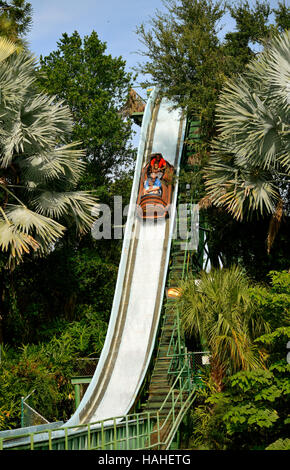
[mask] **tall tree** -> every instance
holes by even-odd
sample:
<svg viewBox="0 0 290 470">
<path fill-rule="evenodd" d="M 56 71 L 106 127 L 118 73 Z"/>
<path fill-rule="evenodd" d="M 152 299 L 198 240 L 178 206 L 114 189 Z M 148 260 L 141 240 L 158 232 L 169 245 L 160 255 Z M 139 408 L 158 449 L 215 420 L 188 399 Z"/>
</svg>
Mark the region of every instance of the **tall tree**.
<svg viewBox="0 0 290 470">
<path fill-rule="evenodd" d="M 228 9 L 231 16 L 235 21 L 236 26 L 235 31 L 228 32 L 225 36 L 224 45 L 224 53 L 231 58 L 230 64 L 231 72 L 234 73 L 238 73 L 242 71 L 249 61 L 255 57 L 255 52 L 254 48 L 261 46 L 263 41 L 270 35 L 273 29 L 268 23 L 271 12 L 271 8 L 268 2 L 256 0 L 255 4 L 250 5 L 248 1 L 243 1 L 233 5 L 229 4 Z"/>
<path fill-rule="evenodd" d="M 284 2 L 278 2 L 277 8 L 272 8 L 268 0 L 256 1 L 251 4 L 247 1 L 243 0 L 236 4 L 229 4 L 228 9 L 231 16 L 235 21 L 235 30 L 227 33 L 223 42 L 224 54 L 230 57 L 230 70 L 231 74 L 241 73 L 250 60 L 255 58 L 256 54 L 264 48 L 265 42 L 269 41 L 275 34 L 289 29 L 290 11 L 287 7 Z M 274 16 L 274 22 L 271 21 Z"/>
<path fill-rule="evenodd" d="M 290 29 L 290 8 L 286 5 L 285 1 L 281 2 L 279 0 L 278 4 L 278 8 L 273 8 L 273 14 L 274 12 L 277 28 L 277 30 L 281 33 Z"/>
<path fill-rule="evenodd" d="M 187 111 L 188 115 L 198 116 L 201 120 L 203 132 L 208 139 L 211 134 L 214 114 L 214 108 L 218 94 L 224 81 L 224 76 L 226 65 L 220 46 L 218 36 L 219 28 L 218 24 L 226 11 L 221 2 L 216 2 L 212 0 L 167 0 L 163 2 L 167 9 L 166 14 L 156 11 L 147 24 L 143 23 L 136 29 L 141 42 L 145 47 L 145 51 L 140 53 L 146 60 L 139 65 L 139 70 L 149 76 L 148 82 L 160 85 L 163 93 Z"/>
<path fill-rule="evenodd" d="M 40 57 L 41 67 L 39 75 L 39 85 L 47 92 L 65 100 L 72 112 L 74 120 L 72 138 L 81 141 L 87 150 L 86 157 L 89 164 L 86 184 L 90 184 L 93 188 L 103 184 L 109 176 L 119 171 L 121 167 L 128 167 L 132 162 L 134 154 L 129 140 L 132 134 L 131 123 L 129 119 L 124 120 L 120 111 L 128 97 L 131 84 L 131 75 L 125 71 L 125 62 L 121 57 L 115 58 L 106 53 L 106 43 L 101 42 L 96 32 L 82 39 L 76 30 L 71 36 L 64 34 L 58 43 L 58 49 L 46 57 Z"/>
<path fill-rule="evenodd" d="M 246 65 L 255 55 L 258 47 L 263 46 L 265 38 L 269 38 L 280 29 L 284 30 L 289 23 L 289 10 L 284 3 L 278 2 L 277 8 L 272 9 L 267 0 L 257 1 L 250 5 L 247 0 L 243 0 L 236 4 L 215 0 L 164 0 L 165 12 L 156 11 L 147 23 L 142 23 L 137 29 L 137 35 L 145 48 L 140 54 L 145 60 L 138 65 L 138 70 L 148 76 L 148 83 L 159 84 L 164 94 L 186 110 L 189 116 L 193 115 L 201 120 L 201 125 L 204 142 L 208 143 L 212 136 L 216 134 L 215 109 L 219 94 L 228 77 L 243 71 Z M 228 32 L 222 39 L 223 28 L 222 23 L 226 12 L 235 20 L 235 31 Z M 274 13 L 275 22 L 271 23 L 271 13 Z"/>
<path fill-rule="evenodd" d="M 197 283 L 194 279 L 189 279 L 181 283 L 180 289 L 181 293 L 178 303 L 183 328 L 189 337 L 202 338 L 211 352 L 211 376 L 214 384 L 219 392 L 223 387 L 225 377 L 229 374 L 242 370 L 251 370 L 262 366 L 258 351 L 253 341 L 267 326 L 262 320 L 255 315 L 249 289 L 249 281 L 243 271 L 235 265 L 228 269 L 214 269 L 210 273 L 202 272 Z"/>
</svg>

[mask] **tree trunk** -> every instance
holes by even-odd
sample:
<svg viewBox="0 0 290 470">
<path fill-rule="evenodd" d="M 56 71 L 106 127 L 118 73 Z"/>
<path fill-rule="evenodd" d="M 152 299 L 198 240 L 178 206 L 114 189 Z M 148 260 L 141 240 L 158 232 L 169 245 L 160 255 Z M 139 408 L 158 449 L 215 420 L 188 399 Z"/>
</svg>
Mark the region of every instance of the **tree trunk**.
<svg viewBox="0 0 290 470">
<path fill-rule="evenodd" d="M 217 358 L 213 357 L 211 357 L 211 362 L 210 360 L 211 366 L 211 376 L 212 380 L 216 386 L 217 390 L 217 392 L 221 392 L 222 391 L 224 386 L 223 381 L 225 373 L 225 371 L 223 365 L 219 362 Z"/>
<path fill-rule="evenodd" d="M 9 294 L 11 287 L 11 271 L 7 269 L 2 267 L 0 270 L 0 344 L 3 344 L 5 340 L 5 321 L 7 317 L 8 313 L 7 305 L 9 301 Z"/>
<path fill-rule="evenodd" d="M 4 337 L 3 328 L 5 313 L 4 303 L 5 297 L 5 277 L 2 269 L 1 271 L 0 269 L 0 344 L 3 344 L 4 342 Z"/>
</svg>

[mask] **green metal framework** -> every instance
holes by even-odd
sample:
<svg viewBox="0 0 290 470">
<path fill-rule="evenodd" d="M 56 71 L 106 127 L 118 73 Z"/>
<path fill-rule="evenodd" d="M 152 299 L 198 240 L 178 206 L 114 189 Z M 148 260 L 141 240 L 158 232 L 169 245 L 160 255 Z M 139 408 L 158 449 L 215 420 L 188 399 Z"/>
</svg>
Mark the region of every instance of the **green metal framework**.
<svg viewBox="0 0 290 470">
<path fill-rule="evenodd" d="M 101 421 L 84 425 L 45 430 L 39 432 L 22 434 L 21 441 L 15 442 L 17 437 L 13 436 L 0 439 L 0 450 L 12 448 L 16 450 L 26 449 L 35 450 L 104 450 L 155 449 L 168 448 L 175 432 L 194 398 L 195 387 L 190 376 L 186 371 L 187 367 L 185 359 L 185 364 L 175 379 L 163 405 L 156 413 L 147 412 L 111 418 Z M 164 415 L 164 411 L 169 407 L 169 412 Z M 63 435 L 58 438 L 55 433 Z"/>
</svg>

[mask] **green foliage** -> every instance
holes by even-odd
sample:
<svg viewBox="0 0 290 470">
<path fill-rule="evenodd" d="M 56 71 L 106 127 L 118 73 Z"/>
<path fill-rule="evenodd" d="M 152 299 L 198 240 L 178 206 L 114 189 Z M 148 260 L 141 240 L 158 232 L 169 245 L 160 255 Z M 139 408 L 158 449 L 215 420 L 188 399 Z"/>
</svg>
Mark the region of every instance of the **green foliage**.
<svg viewBox="0 0 290 470">
<path fill-rule="evenodd" d="M 181 323 L 184 330 L 190 336 L 203 338 L 211 352 L 211 370 L 212 378 L 218 388 L 222 389 L 224 377 L 239 370 L 249 370 L 261 367 L 261 361 L 254 340 L 257 336 L 268 330 L 267 324 L 255 312 L 249 289 L 249 280 L 241 268 L 234 266 L 228 269 L 212 269 L 209 273 L 201 272 L 198 280 L 189 279 L 181 283 L 181 295 L 177 304 L 181 317 Z"/>
<path fill-rule="evenodd" d="M 277 328 L 269 334 L 264 335 L 260 337 L 256 340 L 260 348 L 270 355 L 268 359 L 269 369 L 275 373 L 283 373 L 289 370 L 289 363 L 285 364 L 285 360 L 289 358 L 289 348 L 288 346 L 290 338 L 290 326 L 282 326 Z M 290 387 L 285 383 L 281 383 L 281 387 Z M 289 324 L 289 317 L 288 315 L 287 323 Z"/>
<path fill-rule="evenodd" d="M 149 82 L 158 83 L 165 94 L 180 106 L 185 109 L 189 115 L 197 116 L 201 119 L 202 133 L 208 137 L 212 131 L 214 109 L 217 97 L 223 83 L 226 66 L 217 36 L 218 24 L 225 11 L 221 3 L 208 0 L 169 0 L 163 3 L 167 9 L 166 13 L 155 12 L 148 23 L 149 29 L 143 23 L 136 31 L 147 50 L 142 54 L 147 60 L 138 67 L 144 73 L 150 75 Z"/>
<path fill-rule="evenodd" d="M 60 336 L 54 336 L 45 348 L 45 354 L 49 357 L 56 358 L 60 357 L 64 360 L 69 362 L 70 358 L 75 357 L 86 357 L 91 355 L 97 357 L 100 355 L 103 345 L 107 328 L 107 323 L 100 319 L 100 315 L 93 311 L 93 309 L 88 307 L 85 315 L 81 321 L 69 323 L 63 330 Z"/>
<path fill-rule="evenodd" d="M 268 345 L 272 345 L 277 339 L 281 340 L 280 339 L 285 336 L 289 339 L 290 337 L 290 327 L 282 327 L 275 329 L 275 331 L 271 333 L 264 335 L 257 339 L 260 343 Z M 289 318 L 288 316 L 288 320 L 289 322 Z"/>
<path fill-rule="evenodd" d="M 289 325 L 290 321 L 290 273 L 287 271 L 271 271 L 268 276 L 271 280 L 271 286 L 256 286 L 250 289 L 251 296 L 260 315 L 270 324 L 272 328 L 279 328 L 280 325 Z"/>
<path fill-rule="evenodd" d="M 240 370 L 233 374 L 229 374 L 225 377 L 223 390 L 217 393 L 213 388 L 210 380 L 205 378 L 206 389 L 199 394 L 196 407 L 192 411 L 192 422 L 193 432 L 191 446 L 195 448 L 234 450 L 266 449 L 275 439 L 280 440 L 287 437 L 287 427 L 289 423 L 289 406 L 290 382 L 289 378 L 290 366 L 287 356 L 288 352 L 287 345 L 290 339 L 289 312 L 285 317 L 280 316 L 280 326 L 275 329 L 279 314 L 286 306 L 289 310 L 289 301 L 281 304 L 275 300 L 278 295 L 283 296 L 288 292 L 289 278 L 289 272 L 270 272 L 269 276 L 272 280 L 271 286 L 261 288 L 261 291 L 271 299 L 258 306 L 254 316 L 268 318 L 272 331 L 256 338 L 255 342 L 259 347 L 259 351 L 264 360 L 265 366 L 251 370 Z M 259 291 L 260 287 L 251 288 L 248 286 L 249 295 L 254 298 L 253 310 L 255 310 L 256 297 L 253 292 Z M 272 320 L 270 312 L 276 312 L 277 307 L 277 315 Z"/>
<path fill-rule="evenodd" d="M 20 427 L 21 397 L 25 397 L 35 389 L 29 400 L 29 405 L 50 421 L 67 420 L 74 410 L 74 391 L 70 381 L 76 366 L 76 359 L 90 356 L 99 357 L 105 339 L 107 324 L 101 320 L 98 314 L 88 307 L 85 315 L 81 321 L 68 323 L 63 329 L 61 334 L 54 335 L 49 342 L 37 345 L 25 345 L 17 351 L 4 349 L 0 366 L 0 429 L 6 429 Z"/>
<path fill-rule="evenodd" d="M 271 277 L 272 290 L 274 293 L 281 294 L 288 294 L 290 289 L 290 272 L 285 270 L 281 272 L 273 271 L 272 270 L 269 274 L 270 279 Z"/>
<path fill-rule="evenodd" d="M 117 275 L 120 249 L 116 242 L 110 241 L 110 245 L 100 240 L 89 245 L 80 246 L 76 251 L 70 248 L 59 248 L 45 258 L 27 262 L 17 267 L 8 281 L 9 290 L 6 294 L 6 319 L 4 332 L 6 340 L 15 346 L 27 343 L 36 343 L 50 340 L 55 333 L 64 329 L 68 322 L 80 321 L 93 311 L 98 313 L 98 320 L 107 322 L 111 309 Z"/>
<path fill-rule="evenodd" d="M 282 32 L 290 29 L 290 12 L 289 14 L 290 9 L 286 4 L 285 2 L 280 2 L 279 0 L 278 4 L 278 8 L 274 8 L 273 11 L 275 15 L 276 20 L 277 28 L 280 33 Z"/>
<path fill-rule="evenodd" d="M 272 450 L 270 451 L 277 450 L 290 450 L 290 439 L 288 438 L 284 439 L 279 439 L 268 446 L 265 450 Z"/>
<path fill-rule="evenodd" d="M 25 350 L 23 354 L 17 361 L 11 361 L 7 360 L 1 363 L 0 372 L 1 377 L 0 398 L 0 407 L 8 411 L 2 414 L 2 429 L 10 429 L 16 427 L 20 427 L 21 405 L 21 397 L 25 397 L 35 389 L 37 393 L 32 395 L 29 404 L 46 418 L 59 419 L 62 413 L 66 413 L 65 409 L 61 410 L 57 410 L 57 405 L 61 403 L 64 405 L 63 395 L 65 395 L 64 390 L 68 385 L 68 379 L 64 379 L 63 373 L 45 365 L 42 361 L 39 354 L 31 353 L 27 354 Z"/>
<path fill-rule="evenodd" d="M 263 369 L 258 369 L 254 371 L 242 371 L 228 378 L 224 393 L 209 394 L 203 404 L 198 406 L 192 413 L 197 427 L 194 433 L 194 441 L 195 445 L 203 441 L 210 448 L 241 450 L 248 450 L 256 448 L 264 448 L 276 437 L 285 435 L 287 426 L 287 403 L 289 399 L 290 386 L 289 375 L 290 368 L 288 363 L 285 372 L 279 373 Z"/>
<path fill-rule="evenodd" d="M 220 96 L 217 106 L 217 120 L 220 130 L 218 137 L 213 143 L 212 157 L 205 171 L 207 193 L 211 201 L 217 206 L 222 206 L 234 217 L 238 220 L 249 217 L 256 212 L 263 216 L 275 214 L 277 220 L 276 226 L 281 219 L 280 215 L 288 195 L 290 160 L 289 149 L 289 125 L 287 117 L 288 96 L 287 85 L 289 81 L 290 67 L 289 49 L 290 39 L 290 34 L 288 30 L 283 35 L 273 38 L 264 51 L 256 58 L 250 62 L 244 74 L 229 81 Z"/>
<path fill-rule="evenodd" d="M 229 378 L 228 387 L 229 392 L 225 395 L 229 400 L 227 410 L 224 414 L 223 421 L 225 424 L 227 433 L 231 435 L 248 432 L 253 434 L 264 428 L 274 428 L 274 424 L 279 420 L 279 414 L 275 408 L 283 400 L 286 406 L 286 400 L 289 396 L 289 391 L 281 386 L 281 378 L 269 371 L 260 369 L 256 371 L 246 371 L 240 372 Z M 216 406 L 220 401 L 220 396 L 216 395 L 207 400 Z M 290 367 L 287 367 L 288 371 L 290 371 Z"/>
<path fill-rule="evenodd" d="M 24 0 L 12 0 L 8 1 L 0 1 L 0 35 L 8 38 L 14 42 L 21 45 L 22 43 L 21 39 L 29 30 L 31 26 L 32 22 L 32 10 L 31 3 Z"/>
<path fill-rule="evenodd" d="M 288 29 L 290 17 L 289 10 L 283 2 L 278 2 L 277 8 L 273 9 L 269 2 L 256 0 L 250 4 L 248 1 L 241 1 L 236 4 L 228 4 L 229 13 L 236 23 L 235 31 L 228 32 L 225 36 L 224 45 L 224 53 L 231 57 L 230 65 L 232 73 L 241 73 L 250 60 L 254 58 L 256 53 L 264 46 L 265 42 L 278 32 L 282 32 Z M 275 20 L 274 24 L 270 24 L 270 18 L 272 13 L 274 13 Z"/>
<path fill-rule="evenodd" d="M 3 196 L 0 208 L 0 250 L 8 253 L 10 265 L 21 260 L 25 254 L 33 252 L 46 253 L 57 240 L 63 236 L 67 226 L 74 225 L 79 233 L 86 232 L 94 220 L 90 212 L 96 201 L 88 192 L 76 191 L 76 186 L 85 168 L 81 159 L 83 151 L 76 149 L 76 143 L 70 145 L 66 143 L 71 130 L 72 122 L 70 111 L 63 103 L 36 91 L 35 59 L 27 51 L 18 54 L 14 53 L 0 64 L 1 98 L 0 102 L 1 126 L 1 158 L 0 189 Z"/>
<path fill-rule="evenodd" d="M 39 86 L 48 93 L 64 100 L 70 108 L 73 115 L 73 131 L 72 138 L 82 142 L 87 150 L 86 157 L 89 165 L 87 177 L 83 181 L 83 186 L 94 188 L 102 184 L 110 175 L 118 173 L 121 166 L 129 167 L 132 163 L 134 154 L 129 142 L 132 132 L 130 120 L 123 120 L 120 110 L 127 99 L 132 78 L 125 70 L 125 62 L 121 57 L 115 58 L 106 53 L 107 44 L 102 42 L 95 31 L 82 39 L 76 30 L 70 37 L 66 32 L 58 42 L 58 49 L 46 57 L 40 57 L 41 67 L 39 71 Z"/>
<path fill-rule="evenodd" d="M 268 409 L 258 409 L 255 407 L 248 404 L 243 406 L 237 406 L 231 410 L 227 412 L 224 416 L 224 420 L 226 423 L 227 431 L 229 435 L 239 432 L 248 431 L 248 429 L 252 427 L 255 429 L 264 427 L 269 428 L 273 425 L 278 418 L 277 414 L 275 411 Z"/>
</svg>

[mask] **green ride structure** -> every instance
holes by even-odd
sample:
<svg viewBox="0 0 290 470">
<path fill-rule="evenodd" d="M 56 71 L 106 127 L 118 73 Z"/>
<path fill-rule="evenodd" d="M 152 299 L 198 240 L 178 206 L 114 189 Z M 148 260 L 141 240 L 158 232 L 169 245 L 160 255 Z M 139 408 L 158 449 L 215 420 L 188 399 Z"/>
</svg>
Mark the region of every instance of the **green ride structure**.
<svg viewBox="0 0 290 470">
<path fill-rule="evenodd" d="M 179 281 L 203 269 L 210 269 L 205 222 L 199 219 L 197 199 L 186 183 L 179 182 L 180 170 L 192 171 L 193 167 L 187 167 L 191 151 L 186 141 L 200 140 L 198 121 L 187 120 L 181 111 L 172 108 L 172 104 L 165 98 L 161 98 L 159 88 L 154 88 L 150 94 L 142 118 L 141 132 L 130 204 L 111 315 L 104 347 L 93 377 L 73 416 L 65 423 L 53 423 L 0 432 L 0 450 L 161 450 L 179 447 L 179 429 L 196 397 L 196 390 L 202 386 L 201 373 L 210 360 L 207 351 L 189 351 L 180 326 L 180 318 L 175 304 Z M 175 170 L 172 185 L 172 194 L 168 217 L 162 217 L 157 220 L 145 220 L 136 208 L 137 197 L 140 192 L 142 171 L 152 155 L 158 151 Z M 135 118 L 141 123 L 139 112 Z"/>
</svg>

